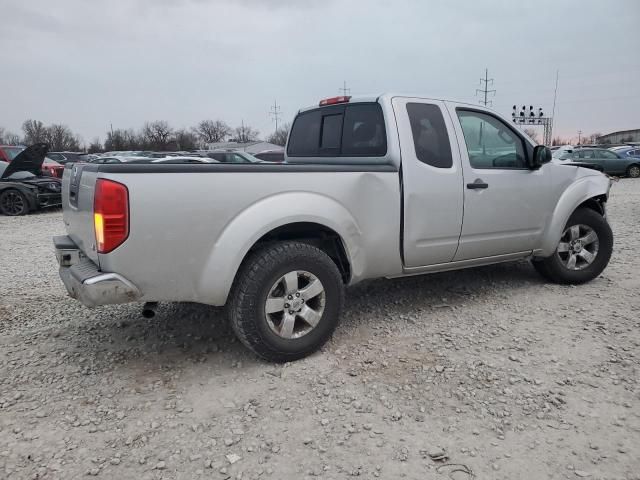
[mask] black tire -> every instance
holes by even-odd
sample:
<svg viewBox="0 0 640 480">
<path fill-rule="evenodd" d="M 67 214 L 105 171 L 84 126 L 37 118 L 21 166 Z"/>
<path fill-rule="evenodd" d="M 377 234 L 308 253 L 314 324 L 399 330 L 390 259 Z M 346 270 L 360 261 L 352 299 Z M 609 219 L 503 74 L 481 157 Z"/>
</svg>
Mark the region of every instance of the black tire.
<svg viewBox="0 0 640 480">
<path fill-rule="evenodd" d="M 565 231 L 574 225 L 585 225 L 591 228 L 597 234 L 598 250 L 591 264 L 579 270 L 570 270 L 562 261 L 557 251 L 552 256 L 545 258 L 537 258 L 532 261 L 534 268 L 546 279 L 558 284 L 581 284 L 596 278 L 607 266 L 611 256 L 613 247 L 613 236 L 610 226 L 603 216 L 591 209 L 585 208 L 580 208 L 571 215 L 565 227 Z"/>
<path fill-rule="evenodd" d="M 627 168 L 626 175 L 627 177 L 634 178 L 639 178 L 640 176 L 640 165 L 634 164 L 635 165 L 631 165 Z"/>
<path fill-rule="evenodd" d="M 15 216 L 26 215 L 29 211 L 29 205 L 27 199 L 23 193 L 15 189 L 8 189 L 1 192 L 0 195 L 0 213 L 9 216 Z"/>
<path fill-rule="evenodd" d="M 291 241 L 271 244 L 251 254 L 243 263 L 237 274 L 227 307 L 228 315 L 232 328 L 241 342 L 259 356 L 269 361 L 278 362 L 292 361 L 307 356 L 320 348 L 331 336 L 337 326 L 344 302 L 344 284 L 337 266 L 325 252 L 311 245 L 299 242 Z M 293 271 L 306 271 L 317 277 L 324 289 L 323 311 L 319 321 L 309 332 L 299 338 L 283 338 L 275 333 L 268 321 L 265 306 L 269 294 L 274 284 L 286 274 Z"/>
</svg>

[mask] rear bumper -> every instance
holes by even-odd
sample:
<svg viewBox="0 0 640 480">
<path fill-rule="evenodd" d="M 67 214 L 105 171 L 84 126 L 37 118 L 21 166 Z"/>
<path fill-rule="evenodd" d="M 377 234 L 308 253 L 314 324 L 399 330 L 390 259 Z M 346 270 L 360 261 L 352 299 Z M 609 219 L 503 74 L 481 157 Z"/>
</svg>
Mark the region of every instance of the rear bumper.
<svg viewBox="0 0 640 480">
<path fill-rule="evenodd" d="M 139 289 L 127 279 L 116 273 L 102 272 L 94 262 L 87 258 L 68 236 L 58 236 L 53 239 L 58 262 L 60 266 L 59 274 L 70 296 L 78 300 L 89 308 L 101 305 L 133 302 L 142 297 Z"/>
</svg>

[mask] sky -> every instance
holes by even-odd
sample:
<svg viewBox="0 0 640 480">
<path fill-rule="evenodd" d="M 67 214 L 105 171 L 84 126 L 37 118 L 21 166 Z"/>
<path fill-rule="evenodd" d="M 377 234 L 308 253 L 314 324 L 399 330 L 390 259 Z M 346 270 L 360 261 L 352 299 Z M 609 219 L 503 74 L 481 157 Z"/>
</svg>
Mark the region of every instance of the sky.
<svg viewBox="0 0 640 480">
<path fill-rule="evenodd" d="M 234 127 L 243 122 L 259 130 L 264 138 L 275 129 L 269 111 L 275 100 L 281 108 L 281 122 L 291 121 L 299 109 L 338 94 L 345 80 L 352 95 L 400 92 L 478 103 L 475 91 L 487 67 L 496 96 L 490 96 L 495 110 L 510 117 L 513 104 L 541 107 L 548 113 L 552 111 L 556 75 L 559 71 L 554 134 L 569 138 L 591 133 L 640 128 L 640 0 L 551 0 L 525 1 L 497 0 L 155 0 L 0 0 L 0 126 L 17 133 L 26 118 L 67 125 L 87 142 L 104 137 L 108 128 L 140 128 L 145 121 L 166 120 L 175 128 L 189 127 L 204 119 L 222 119 Z"/>
</svg>

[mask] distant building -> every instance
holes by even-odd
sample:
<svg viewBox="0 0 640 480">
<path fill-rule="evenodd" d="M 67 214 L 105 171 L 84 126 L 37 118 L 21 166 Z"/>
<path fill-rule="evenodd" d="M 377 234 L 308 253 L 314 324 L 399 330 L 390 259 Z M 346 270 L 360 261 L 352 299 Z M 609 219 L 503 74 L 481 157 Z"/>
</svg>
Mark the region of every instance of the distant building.
<svg viewBox="0 0 640 480">
<path fill-rule="evenodd" d="M 597 143 L 612 144 L 620 144 L 630 142 L 636 143 L 640 142 L 640 129 L 629 130 L 619 131 L 603 135 L 597 138 Z"/>
<path fill-rule="evenodd" d="M 252 154 L 258 153 L 270 150 L 283 151 L 284 147 L 263 141 L 255 141 L 253 142 L 240 143 L 236 142 L 216 142 L 207 144 L 207 150 L 213 151 L 216 150 L 228 150 L 243 151 Z"/>
</svg>

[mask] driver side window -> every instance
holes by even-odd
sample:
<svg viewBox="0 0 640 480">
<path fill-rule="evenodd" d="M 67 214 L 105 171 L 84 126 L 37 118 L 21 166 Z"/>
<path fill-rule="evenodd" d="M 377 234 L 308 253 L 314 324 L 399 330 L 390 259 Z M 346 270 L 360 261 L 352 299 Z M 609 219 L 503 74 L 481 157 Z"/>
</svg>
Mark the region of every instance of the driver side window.
<svg viewBox="0 0 640 480">
<path fill-rule="evenodd" d="M 461 124 L 471 166 L 476 169 L 527 169 L 523 140 L 504 123 L 495 117 L 481 112 L 465 110 L 458 110 L 457 114 Z"/>
</svg>

